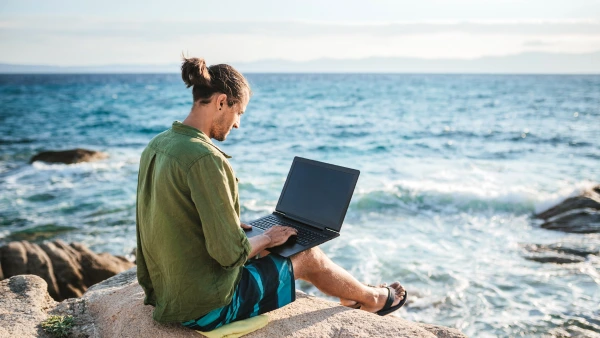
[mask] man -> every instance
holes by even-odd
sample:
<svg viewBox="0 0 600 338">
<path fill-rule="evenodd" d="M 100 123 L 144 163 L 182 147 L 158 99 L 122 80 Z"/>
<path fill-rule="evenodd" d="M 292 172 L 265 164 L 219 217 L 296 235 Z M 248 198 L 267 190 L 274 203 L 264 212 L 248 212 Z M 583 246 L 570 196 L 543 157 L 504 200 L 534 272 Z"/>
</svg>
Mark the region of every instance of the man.
<svg viewBox="0 0 600 338">
<path fill-rule="evenodd" d="M 334 263 L 316 247 L 288 258 L 268 254 L 268 249 L 285 243 L 290 236 L 296 235 L 296 229 L 282 226 L 273 227 L 260 236 L 248 239 L 242 229 L 250 227 L 241 223 L 237 180 L 225 154 L 212 143 L 211 139 L 223 141 L 233 128 L 239 128 L 241 117 L 248 104 L 251 92 L 247 80 L 229 65 L 214 65 L 208 68 L 203 59 L 184 59 L 182 66 L 182 78 L 188 87 L 192 87 L 194 105 L 183 122 L 174 122 L 172 128 L 153 138 L 142 154 L 138 182 L 137 205 L 137 247 L 138 279 L 146 294 L 145 303 L 155 306 L 153 318 L 160 322 L 179 322 L 188 327 L 203 331 L 209 331 L 236 320 L 248 318 L 285 306 L 295 299 L 294 279 L 302 279 L 313 284 L 324 293 L 340 298 L 341 304 L 383 315 L 394 311 L 404 303 L 405 290 L 397 281 L 388 287 L 372 287 L 361 284 L 346 271 Z M 261 252 L 267 255 L 259 259 L 252 259 Z"/>
</svg>

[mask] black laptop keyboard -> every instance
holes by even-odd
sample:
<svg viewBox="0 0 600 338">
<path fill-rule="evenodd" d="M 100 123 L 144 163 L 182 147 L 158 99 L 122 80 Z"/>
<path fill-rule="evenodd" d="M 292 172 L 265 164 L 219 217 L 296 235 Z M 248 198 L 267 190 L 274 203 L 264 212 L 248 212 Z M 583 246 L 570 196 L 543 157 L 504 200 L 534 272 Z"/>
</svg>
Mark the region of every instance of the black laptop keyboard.
<svg viewBox="0 0 600 338">
<path fill-rule="evenodd" d="M 261 229 L 266 230 L 276 225 L 280 225 L 292 227 L 296 229 L 298 233 L 297 235 L 296 242 L 302 245 L 307 245 L 312 243 L 316 241 L 320 241 L 329 237 L 322 234 L 311 231 L 305 229 L 285 221 L 272 215 L 263 218 L 252 222 L 249 224 Z"/>
</svg>

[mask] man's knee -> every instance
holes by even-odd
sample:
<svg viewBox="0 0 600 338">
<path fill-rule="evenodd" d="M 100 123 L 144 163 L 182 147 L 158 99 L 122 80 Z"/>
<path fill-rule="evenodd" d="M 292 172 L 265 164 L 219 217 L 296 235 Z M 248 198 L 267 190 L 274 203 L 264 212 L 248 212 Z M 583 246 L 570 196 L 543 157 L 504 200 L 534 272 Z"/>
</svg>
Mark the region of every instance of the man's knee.
<svg viewBox="0 0 600 338">
<path fill-rule="evenodd" d="M 299 261 L 312 261 L 320 259 L 324 256 L 324 254 L 321 249 L 318 248 L 318 247 L 314 247 L 307 250 L 301 252 L 293 256 L 292 257 L 292 258 L 297 257 Z"/>
<path fill-rule="evenodd" d="M 322 250 L 317 247 L 313 247 L 313 248 L 306 250 L 292 256 L 291 258 L 294 269 L 295 274 L 297 279 L 306 279 L 310 273 L 322 268 L 324 261 L 325 255 Z"/>
</svg>

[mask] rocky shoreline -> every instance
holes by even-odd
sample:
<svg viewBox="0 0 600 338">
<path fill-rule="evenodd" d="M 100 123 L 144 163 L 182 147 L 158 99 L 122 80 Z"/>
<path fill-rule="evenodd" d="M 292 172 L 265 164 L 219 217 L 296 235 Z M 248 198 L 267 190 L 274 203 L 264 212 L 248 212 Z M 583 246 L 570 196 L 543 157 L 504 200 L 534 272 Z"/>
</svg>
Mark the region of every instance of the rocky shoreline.
<svg viewBox="0 0 600 338">
<path fill-rule="evenodd" d="M 80 243 L 68 244 L 60 240 L 52 242 L 46 242 L 38 245 L 25 241 L 11 242 L 4 246 L 0 247 L 0 280 L 14 276 L 29 274 L 39 276 L 47 283 L 49 295 L 55 300 L 60 301 L 68 298 L 79 297 L 91 286 L 113 276 L 134 266 L 132 262 L 121 256 L 114 256 L 107 253 L 96 254 Z"/>
<path fill-rule="evenodd" d="M 153 321 L 151 315 L 152 307 L 143 305 L 143 291 L 137 282 L 134 264 L 123 257 L 95 253 L 79 243 L 67 244 L 61 241 L 47 242 L 40 245 L 23 241 L 10 243 L 0 249 L 0 337 L 50 337 L 39 327 L 42 321 L 52 315 L 73 316 L 75 325 L 69 337 L 138 337 L 147 335 L 154 337 L 198 337 L 197 333 L 178 324 L 160 324 Z M 281 309 L 269 313 L 270 324 L 246 337 L 465 337 L 461 332 L 447 327 L 411 322 L 392 316 L 383 317 L 344 307 L 339 304 L 297 292 L 297 301 Z M 600 233 L 600 186 L 596 186 L 553 207 L 536 215 L 542 228 L 578 234 Z M 600 256 L 600 245 L 595 238 L 579 237 L 557 243 L 545 244 L 526 243 L 522 244 L 525 259 L 543 263 L 566 264 L 583 262 L 593 256 Z"/>
<path fill-rule="evenodd" d="M 153 307 L 143 305 L 144 293 L 137 281 L 135 264 L 122 257 L 105 253 L 96 254 L 80 243 L 68 244 L 59 240 L 38 245 L 24 241 L 12 242 L 0 248 L 0 337 L 53 337 L 42 329 L 41 323 L 51 316 L 72 316 L 74 325 L 68 337 L 80 338 L 87 337 L 198 337 L 197 333 L 178 324 L 159 324 L 152 319 Z M 246 336 L 249 337 L 443 337 L 454 338 L 465 337 L 461 332 L 447 327 L 410 322 L 393 316 L 383 317 L 341 306 L 336 303 L 309 296 L 298 290 L 296 302 L 281 309 L 269 313 L 270 323 L 265 327 Z"/>
</svg>

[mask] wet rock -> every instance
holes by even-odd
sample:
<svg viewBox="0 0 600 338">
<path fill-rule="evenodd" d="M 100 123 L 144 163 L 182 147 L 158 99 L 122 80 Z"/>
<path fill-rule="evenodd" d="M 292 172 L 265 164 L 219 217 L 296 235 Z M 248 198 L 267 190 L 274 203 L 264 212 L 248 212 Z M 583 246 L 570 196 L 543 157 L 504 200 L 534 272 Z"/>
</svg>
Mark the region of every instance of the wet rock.
<svg viewBox="0 0 600 338">
<path fill-rule="evenodd" d="M 536 215 L 536 217 L 546 220 L 576 209 L 587 209 L 600 210 L 600 194 L 597 192 L 600 191 L 600 186 L 598 186 L 584 192 L 582 195 L 568 198 L 557 205 L 547 210 Z"/>
<path fill-rule="evenodd" d="M 31 274 L 39 276 L 46 281 L 49 294 L 56 300 L 60 300 L 80 296 L 92 285 L 102 281 L 130 268 L 135 265 L 123 257 L 110 255 L 106 253 L 100 254 L 95 254 L 83 245 L 78 243 L 69 245 L 59 240 L 54 242 L 50 242 L 39 245 L 23 241 L 19 242 L 11 242 L 5 246 L 0 248 L 0 268 L 3 272 L 3 278 L 8 278 L 16 275 Z"/>
<path fill-rule="evenodd" d="M 546 245 L 549 250 L 557 251 L 559 252 L 582 257 L 586 257 L 589 255 L 600 255 L 600 240 L 595 243 L 589 242 L 575 242 L 557 243 Z"/>
<path fill-rule="evenodd" d="M 547 229 L 575 233 L 596 233 L 600 232 L 600 184 L 583 192 L 580 196 L 570 197 L 557 205 L 536 215 L 536 217 L 546 221 L 540 226 Z"/>
<path fill-rule="evenodd" d="M 37 161 L 41 161 L 51 163 L 58 163 L 71 164 L 83 162 L 89 162 L 104 159 L 108 157 L 108 154 L 102 152 L 78 148 L 76 149 L 67 150 L 61 151 L 47 151 L 41 152 L 31 158 L 30 163 Z"/>
<path fill-rule="evenodd" d="M 558 253 L 549 253 L 545 254 L 534 254 L 526 255 L 525 258 L 526 259 L 542 263 L 568 264 L 584 262 L 586 260 L 583 258 L 578 256 Z"/>
<path fill-rule="evenodd" d="M 600 255 L 600 241 L 587 241 L 585 242 L 567 242 L 548 244 L 531 244 L 523 245 L 523 247 L 527 252 L 525 256 L 526 259 L 543 263 L 567 264 L 584 262 L 589 255 Z"/>
<path fill-rule="evenodd" d="M 587 209 L 579 211 L 576 211 L 559 215 L 542 224 L 541 227 L 546 229 L 562 231 L 572 233 L 580 233 L 584 234 L 589 233 L 600 233 L 600 211 L 594 211 Z"/>
<path fill-rule="evenodd" d="M 574 197 L 568 198 L 559 204 L 547 210 L 536 215 L 536 217 L 542 219 L 547 220 L 551 218 L 570 211 L 578 209 L 585 209 L 587 208 L 596 210 L 600 210 L 600 195 L 596 191 L 592 190 L 584 193 L 583 195 Z M 596 187 L 595 189 L 600 189 L 600 187 Z"/>
</svg>

